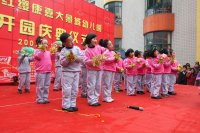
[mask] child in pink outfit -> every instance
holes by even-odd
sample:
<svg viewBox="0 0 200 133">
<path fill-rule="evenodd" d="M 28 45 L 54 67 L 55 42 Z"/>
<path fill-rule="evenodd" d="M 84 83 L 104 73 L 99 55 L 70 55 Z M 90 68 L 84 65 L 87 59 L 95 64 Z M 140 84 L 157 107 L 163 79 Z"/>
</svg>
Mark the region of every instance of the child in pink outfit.
<svg viewBox="0 0 200 133">
<path fill-rule="evenodd" d="M 152 62 L 152 70 L 153 76 L 151 88 L 151 98 L 156 99 L 161 99 L 161 97 L 159 93 L 160 93 L 160 91 L 162 80 L 163 67 L 163 59 L 162 55 L 159 55 L 159 53 L 157 49 L 157 48 L 154 47 L 151 52 Z"/>
<path fill-rule="evenodd" d="M 118 60 L 115 58 L 115 54 L 116 54 L 113 50 L 113 45 L 111 41 L 109 40 L 102 40 L 100 44 L 102 46 L 106 48 L 107 50 L 104 54 L 106 58 L 103 64 L 103 68 L 102 85 L 102 97 L 104 98 L 102 98 L 104 102 L 108 102 L 109 103 L 114 101 L 114 100 L 111 95 L 113 79 L 114 75 L 116 71 L 116 64 Z"/>
<path fill-rule="evenodd" d="M 145 74 L 146 72 L 146 62 L 144 58 L 143 57 L 143 53 L 140 51 L 136 50 L 135 53 L 135 57 L 137 57 L 137 66 L 138 64 L 137 71 L 137 81 L 136 86 L 137 90 L 137 94 L 145 94 L 144 91 Z"/>
<path fill-rule="evenodd" d="M 51 54 L 50 52 L 46 50 L 48 42 L 45 38 L 39 36 L 36 40 L 36 44 L 38 49 L 35 50 L 34 59 L 35 57 L 35 61 L 36 79 L 36 95 L 37 97 L 36 102 L 39 104 L 44 104 L 49 103 L 48 97 L 49 95 L 49 88 L 50 84 L 51 68 L 52 64 L 51 59 Z"/>
<path fill-rule="evenodd" d="M 85 63 L 87 70 L 87 96 L 88 104 L 91 106 L 100 106 L 99 99 L 101 85 L 102 73 L 102 61 L 106 59 L 105 58 L 103 55 L 106 50 L 106 49 L 98 45 L 97 44 L 96 34 L 91 33 L 86 36 L 85 42 L 88 46 L 88 47 L 85 52 L 85 56 L 86 58 Z"/>
<path fill-rule="evenodd" d="M 126 74 L 127 88 L 127 95 L 131 96 L 135 95 L 136 84 L 137 80 L 137 59 L 138 58 L 134 57 L 134 53 L 133 49 L 128 49 L 125 54 L 127 58 L 124 61 L 124 66 L 126 70 Z"/>
</svg>

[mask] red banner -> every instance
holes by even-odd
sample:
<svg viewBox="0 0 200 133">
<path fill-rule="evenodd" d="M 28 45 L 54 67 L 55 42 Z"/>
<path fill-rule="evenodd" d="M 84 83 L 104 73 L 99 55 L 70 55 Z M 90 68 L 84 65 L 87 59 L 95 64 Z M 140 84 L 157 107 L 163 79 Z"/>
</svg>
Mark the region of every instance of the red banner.
<svg viewBox="0 0 200 133">
<path fill-rule="evenodd" d="M 10 78 L 11 80 L 13 75 L 17 75 L 17 58 L 18 56 L 17 51 L 21 49 L 22 47 L 27 46 L 35 47 L 35 40 L 38 35 L 46 37 L 49 42 L 50 46 L 54 41 L 59 40 L 59 36 L 64 32 L 70 33 L 74 39 L 75 45 L 81 46 L 81 45 L 85 38 L 86 34 L 91 33 L 95 33 L 98 35 L 98 39 L 109 39 L 114 43 L 114 15 L 83 0 L 19 0 L 1 0 L 0 7 L 0 42 L 1 46 L 0 51 L 0 83 L 6 79 L 6 81 Z M 32 76 L 34 76 L 34 65 L 32 65 Z M 10 59 L 9 63 L 5 63 L 4 59 L 7 60 Z"/>
</svg>

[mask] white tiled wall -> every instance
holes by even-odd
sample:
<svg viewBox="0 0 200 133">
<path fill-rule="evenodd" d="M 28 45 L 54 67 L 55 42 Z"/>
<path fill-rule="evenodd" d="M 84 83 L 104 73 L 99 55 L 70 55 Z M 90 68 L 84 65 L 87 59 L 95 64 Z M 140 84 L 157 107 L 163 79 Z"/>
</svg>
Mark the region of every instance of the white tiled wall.
<svg viewBox="0 0 200 133">
<path fill-rule="evenodd" d="M 172 12 L 175 13 L 175 30 L 172 35 L 172 48 L 175 50 L 177 58 L 182 64 L 184 64 L 188 62 L 193 66 L 196 58 L 196 0 L 171 0 L 173 1 L 172 6 Z"/>
</svg>

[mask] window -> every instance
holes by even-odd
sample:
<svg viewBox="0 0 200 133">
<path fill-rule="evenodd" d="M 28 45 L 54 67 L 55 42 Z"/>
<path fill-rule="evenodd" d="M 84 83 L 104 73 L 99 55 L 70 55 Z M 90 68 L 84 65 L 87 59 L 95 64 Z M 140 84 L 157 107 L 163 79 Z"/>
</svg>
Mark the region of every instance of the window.
<svg viewBox="0 0 200 133">
<path fill-rule="evenodd" d="M 161 32 L 155 32 L 147 33 L 145 36 L 145 50 L 148 50 L 152 48 L 152 46 L 155 46 L 159 49 L 163 48 L 167 48 L 171 47 L 171 39 L 172 41 L 171 36 L 171 32 L 163 31 Z"/>
<path fill-rule="evenodd" d="M 172 0 L 146 0 L 146 11 L 145 15 L 147 16 L 158 13 L 168 13 L 172 12 Z"/>
<path fill-rule="evenodd" d="M 108 4 L 104 5 L 104 9 L 105 9 L 113 13 L 114 13 L 115 17 L 115 23 L 117 24 L 121 24 L 122 20 L 122 2 L 109 2 L 111 3 L 106 3 Z"/>
<path fill-rule="evenodd" d="M 118 51 L 119 50 L 121 49 L 122 43 L 122 39 L 118 38 L 115 38 L 114 41 L 114 50 Z"/>
</svg>

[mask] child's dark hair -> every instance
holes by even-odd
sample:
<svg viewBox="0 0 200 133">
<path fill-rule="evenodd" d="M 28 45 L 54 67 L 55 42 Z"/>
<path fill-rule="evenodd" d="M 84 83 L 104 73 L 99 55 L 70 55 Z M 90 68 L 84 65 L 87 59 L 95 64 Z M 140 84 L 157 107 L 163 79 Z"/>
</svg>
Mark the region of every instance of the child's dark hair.
<svg viewBox="0 0 200 133">
<path fill-rule="evenodd" d="M 186 65 L 182 65 L 184 66 L 182 67 L 187 69 L 187 66 Z"/>
<path fill-rule="evenodd" d="M 71 36 L 71 35 L 65 32 L 66 33 L 62 33 L 60 37 L 60 41 L 63 43 L 65 43 L 68 37 Z"/>
<path fill-rule="evenodd" d="M 45 38 L 44 37 L 38 36 L 36 39 L 36 44 L 37 46 L 43 42 L 41 41 Z"/>
<path fill-rule="evenodd" d="M 109 40 L 107 38 L 106 40 L 100 39 L 99 44 L 101 46 L 105 48 L 107 48 Z"/>
<path fill-rule="evenodd" d="M 169 49 L 169 54 L 172 55 L 174 51 L 173 49 Z"/>
<path fill-rule="evenodd" d="M 160 52 L 160 54 L 164 54 L 168 55 L 169 53 L 167 49 L 161 49 Z"/>
<path fill-rule="evenodd" d="M 149 54 L 150 52 L 151 51 L 148 50 L 144 51 L 144 59 L 145 59 L 149 58 Z"/>
<path fill-rule="evenodd" d="M 142 52 L 138 50 L 137 49 L 134 53 L 135 57 L 137 57 L 141 56 Z"/>
<path fill-rule="evenodd" d="M 130 53 L 133 53 L 134 51 L 134 50 L 130 48 L 125 52 L 125 56 L 128 57 L 129 57 Z"/>
<path fill-rule="evenodd" d="M 150 57 L 155 58 L 154 53 L 157 49 L 156 46 L 153 46 L 153 47 L 150 52 Z"/>
<path fill-rule="evenodd" d="M 90 44 L 92 39 L 96 37 L 97 37 L 97 35 L 93 33 L 88 33 L 90 34 L 87 34 L 85 41 L 85 43 L 89 45 Z"/>
</svg>

